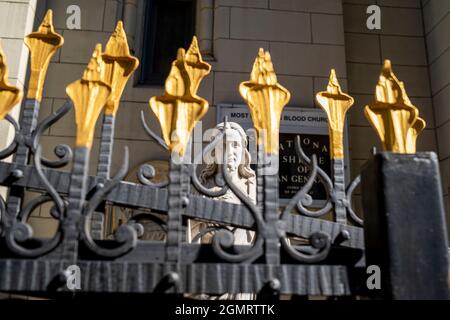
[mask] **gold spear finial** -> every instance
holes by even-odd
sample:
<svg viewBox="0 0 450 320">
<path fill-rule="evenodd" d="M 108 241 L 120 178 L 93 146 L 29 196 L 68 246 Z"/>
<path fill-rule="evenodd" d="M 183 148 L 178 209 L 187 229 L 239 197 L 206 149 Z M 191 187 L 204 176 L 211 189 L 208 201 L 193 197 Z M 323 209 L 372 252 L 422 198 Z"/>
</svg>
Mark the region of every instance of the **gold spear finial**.
<svg viewBox="0 0 450 320">
<path fill-rule="evenodd" d="M 377 132 L 382 142 L 385 151 L 400 153 L 416 153 L 416 142 L 418 135 L 422 132 L 426 125 L 425 121 L 419 117 L 419 110 L 411 102 L 406 92 L 404 83 L 398 80 L 392 70 L 391 62 L 386 59 L 376 89 L 376 95 L 375 102 L 365 107 L 365 113 L 366 117 Z"/>
<path fill-rule="evenodd" d="M 124 30 L 122 21 L 119 21 L 106 46 L 105 51 L 103 54 L 103 59 L 106 65 L 105 74 L 105 79 L 111 86 L 112 91 L 111 96 L 106 105 L 105 114 L 115 116 L 117 112 L 122 94 L 129 79 L 139 65 L 139 60 L 135 57 L 131 55 L 127 40 L 126 34 Z"/>
<path fill-rule="evenodd" d="M 105 64 L 102 58 L 102 49 L 101 44 L 97 44 L 91 59 L 80 80 L 75 81 L 66 88 L 66 92 L 72 101 L 75 109 L 77 132 L 76 143 L 77 147 L 85 147 L 90 149 L 92 145 L 94 132 L 96 123 L 106 102 L 110 98 L 111 88 L 104 80 L 105 74 Z"/>
<path fill-rule="evenodd" d="M 18 87 L 13 86 L 9 83 L 8 74 L 8 69 L 4 52 L 2 48 L 0 42 L 0 120 L 3 120 L 5 117 L 14 106 L 19 103 L 23 96 L 23 92 Z"/>
<path fill-rule="evenodd" d="M 194 36 L 191 44 L 185 55 L 186 65 L 186 70 L 190 76 L 191 85 L 190 88 L 191 92 L 195 94 L 197 93 L 200 83 L 206 75 L 210 73 L 211 69 L 211 66 L 203 61 L 198 44 L 196 36 Z"/>
<path fill-rule="evenodd" d="M 165 83 L 165 92 L 163 96 L 153 97 L 150 100 L 150 106 L 160 123 L 163 137 L 170 150 L 177 152 L 180 156 L 184 155 L 188 141 L 192 131 L 196 124 L 206 113 L 209 107 L 208 101 L 198 96 L 197 92 L 200 82 L 211 71 L 211 66 L 203 61 L 198 46 L 195 36 L 187 53 L 183 48 L 178 49 L 177 58 L 172 64 L 172 67 L 169 75 Z"/>
<path fill-rule="evenodd" d="M 344 150 L 343 143 L 344 133 L 345 117 L 347 112 L 354 103 L 354 99 L 350 96 L 342 92 L 341 88 L 334 69 L 332 68 L 327 89 L 327 91 L 320 92 L 316 95 L 316 99 L 321 107 L 326 112 L 328 119 L 329 132 L 330 136 L 331 156 L 332 159 L 344 159 Z"/>
<path fill-rule="evenodd" d="M 279 149 L 279 135 L 280 119 L 283 108 L 290 101 L 290 92 L 278 83 L 269 51 L 265 51 L 261 48 L 259 51 L 254 63 L 250 81 L 242 82 L 239 87 L 240 94 L 249 106 L 254 126 L 258 133 L 258 143 L 264 145 L 266 154 L 277 154 Z"/>
<path fill-rule="evenodd" d="M 55 52 L 63 45 L 64 41 L 62 36 L 55 32 L 53 24 L 53 15 L 52 10 L 48 10 L 46 15 L 37 32 L 34 32 L 25 37 L 25 43 L 30 50 L 31 56 L 30 68 L 31 70 L 27 97 L 30 99 L 35 99 L 41 102 L 43 88 L 46 74 L 50 61 Z"/>
</svg>

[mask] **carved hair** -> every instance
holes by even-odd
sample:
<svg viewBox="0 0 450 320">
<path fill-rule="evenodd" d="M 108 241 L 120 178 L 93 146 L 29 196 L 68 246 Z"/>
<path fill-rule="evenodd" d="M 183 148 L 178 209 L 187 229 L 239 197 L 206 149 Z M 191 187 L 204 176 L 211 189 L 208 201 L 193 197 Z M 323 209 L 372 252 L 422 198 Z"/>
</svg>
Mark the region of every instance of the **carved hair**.
<svg viewBox="0 0 450 320">
<path fill-rule="evenodd" d="M 242 144 L 243 156 L 241 162 L 238 167 L 238 173 L 240 177 L 250 180 L 255 177 L 255 172 L 250 168 L 251 159 L 251 155 L 247 149 L 248 143 L 247 136 L 242 127 L 238 124 L 234 122 L 227 122 L 227 130 L 234 130 L 238 133 L 242 140 Z M 216 174 L 219 167 L 217 163 L 211 163 L 206 166 L 201 172 L 200 176 L 200 180 L 204 183 L 210 178 Z M 217 133 L 210 138 L 213 139 L 217 136 L 220 131 L 224 131 L 224 123 L 221 123 L 216 126 Z"/>
</svg>

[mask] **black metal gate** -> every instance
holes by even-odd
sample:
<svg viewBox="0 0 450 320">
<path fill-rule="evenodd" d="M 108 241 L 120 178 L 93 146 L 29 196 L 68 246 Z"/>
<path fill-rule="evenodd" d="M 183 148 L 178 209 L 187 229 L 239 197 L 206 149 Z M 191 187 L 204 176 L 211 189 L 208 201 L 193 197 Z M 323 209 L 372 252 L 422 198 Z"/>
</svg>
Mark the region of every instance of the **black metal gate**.
<svg viewBox="0 0 450 320">
<path fill-rule="evenodd" d="M 282 108 L 289 102 L 290 93 L 277 82 L 269 53 L 261 50 L 256 59 L 250 80 L 241 84 L 240 92 L 250 108 L 254 125 L 258 132 L 257 202 L 253 203 L 237 186 L 223 165 L 222 173 L 225 182 L 219 191 L 203 186 L 198 176 L 198 154 L 191 154 L 190 132 L 208 109 L 208 102 L 196 94 L 200 83 L 211 69 L 202 59 L 195 39 L 187 51 L 180 49 L 166 83 L 165 95 L 151 98 L 150 104 L 161 124 L 162 138 L 151 131 L 142 118 L 145 129 L 161 146 L 171 152 L 169 182 L 164 184 L 151 183 L 155 168 L 144 166 L 139 171 L 139 183 L 122 182 L 128 171 L 128 150 L 124 149 L 122 166 L 114 177 L 110 176 L 115 118 L 121 95 L 130 76 L 138 67 L 138 60 L 130 55 L 123 28 L 120 22 L 103 52 L 99 44 L 81 79 L 68 86 L 66 91 L 70 99 L 57 111 L 41 122 L 37 122 L 46 70 L 52 55 L 63 43 L 63 38 L 53 30 L 51 10 L 38 30 L 24 40 L 31 50 L 31 73 L 28 94 L 22 105 L 22 117 L 18 124 L 7 112 L 22 99 L 22 92 L 9 84 L 4 54 L 0 51 L 0 118 L 8 121 L 15 129 L 15 139 L 0 154 L 1 160 L 13 156 L 13 162 L 0 161 L 0 184 L 9 188 L 8 200 L 1 199 L 0 291 L 37 295 L 71 293 L 67 284 L 74 266 L 79 269 L 82 293 L 166 293 L 189 294 L 257 293 L 271 296 L 281 294 L 327 296 L 382 296 L 395 299 L 416 298 L 448 298 L 448 251 L 437 157 L 432 153 L 415 153 L 415 140 L 425 125 L 407 96 L 403 84 L 397 80 L 388 61 L 383 68 L 374 105 L 366 107 L 366 114 L 383 141 L 386 152 L 376 153 L 357 178 L 346 187 L 344 176 L 343 129 L 346 111 L 353 105 L 353 98 L 342 92 L 333 70 L 327 90 L 317 95 L 317 100 L 327 113 L 329 122 L 331 159 L 333 176 L 329 177 L 318 165 L 315 155 L 305 155 L 297 138 L 296 150 L 302 162 L 310 168 L 310 176 L 306 184 L 280 212 L 278 201 L 278 128 Z M 163 227 L 166 232 L 166 241 L 138 240 L 142 226 L 132 222 L 120 225 L 113 240 L 100 239 L 106 206 L 147 209 L 166 216 Z M 56 162 L 44 158 L 39 140 L 42 133 L 73 109 L 76 115 L 77 137 L 75 150 L 64 144 L 55 148 Z M 50 213 L 60 224 L 53 239 L 37 239 L 27 221 L 33 210 L 46 203 L 53 203 Z M 218 226 L 206 231 L 213 234 L 211 243 L 200 244 L 186 241 L 186 219 L 196 219 Z M 102 111 L 103 115 L 99 158 L 96 176 L 88 176 L 94 127 Z M 312 199 L 308 194 L 315 180 L 320 180 L 327 192 L 328 199 L 322 208 L 311 208 Z M 226 226 L 255 231 L 254 241 L 247 245 L 234 245 L 233 233 Z M 352 194 L 361 181 L 365 222 L 353 211 Z M 367 268 L 372 264 L 381 269 L 381 289 L 369 290 Z M 205 149 L 204 154 L 222 145 L 228 136 L 225 128 Z M 239 199 L 241 205 L 215 199 L 230 191 Z M 31 190 L 41 195 L 24 204 L 24 193 Z M 70 164 L 71 172 L 59 169 Z M 333 219 L 323 219 L 331 211 Z"/>
</svg>

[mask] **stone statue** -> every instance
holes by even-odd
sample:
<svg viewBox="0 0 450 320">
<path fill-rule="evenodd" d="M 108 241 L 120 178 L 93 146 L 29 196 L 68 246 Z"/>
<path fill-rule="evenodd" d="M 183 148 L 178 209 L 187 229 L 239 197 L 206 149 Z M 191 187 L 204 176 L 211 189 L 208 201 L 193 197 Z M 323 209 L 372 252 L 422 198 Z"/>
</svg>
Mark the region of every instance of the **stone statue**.
<svg viewBox="0 0 450 320">
<path fill-rule="evenodd" d="M 224 162 L 223 155 L 224 143 L 220 141 L 211 154 L 207 155 L 205 161 L 208 163 L 201 172 L 200 176 L 200 180 L 205 187 L 211 190 L 220 190 L 225 184 L 222 172 L 222 165 L 225 165 L 231 176 L 233 182 L 256 204 L 256 181 L 255 172 L 250 168 L 251 156 L 247 149 L 248 143 L 247 136 L 244 130 L 239 124 L 232 122 L 227 122 L 226 128 L 223 122 L 216 126 L 217 132 L 213 134 L 212 139 L 216 138 L 219 133 L 226 129 L 226 138 L 225 144 L 227 149 L 227 156 Z M 253 232 L 241 229 L 229 228 L 234 234 L 235 240 L 234 244 L 251 244 L 254 234 Z M 196 221 L 190 221 L 191 240 L 203 229 L 214 226 L 214 225 Z M 235 203 L 242 203 L 230 189 L 224 195 L 213 199 Z M 253 298 L 253 294 L 241 294 L 233 295 L 225 294 L 218 299 L 240 299 L 244 300 Z M 202 243 L 210 243 L 214 234 L 209 233 L 197 240 Z M 203 298 L 213 298 L 208 296 Z"/>
</svg>

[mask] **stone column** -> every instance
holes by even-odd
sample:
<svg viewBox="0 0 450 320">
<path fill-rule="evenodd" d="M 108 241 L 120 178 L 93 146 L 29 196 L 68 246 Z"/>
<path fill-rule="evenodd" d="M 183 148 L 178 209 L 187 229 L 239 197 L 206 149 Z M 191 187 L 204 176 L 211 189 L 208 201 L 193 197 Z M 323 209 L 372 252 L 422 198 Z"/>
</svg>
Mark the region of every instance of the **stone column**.
<svg viewBox="0 0 450 320">
<path fill-rule="evenodd" d="M 212 58 L 213 54 L 213 47 L 212 43 L 213 39 L 214 10 L 214 0 L 197 0 L 196 17 L 196 22 L 195 33 L 198 38 L 200 50 L 203 56 L 207 56 L 204 58 Z"/>
<path fill-rule="evenodd" d="M 123 16 L 124 28 L 127 35 L 130 48 L 135 49 L 136 34 L 136 30 L 138 18 L 138 0 L 123 0 Z"/>
</svg>

